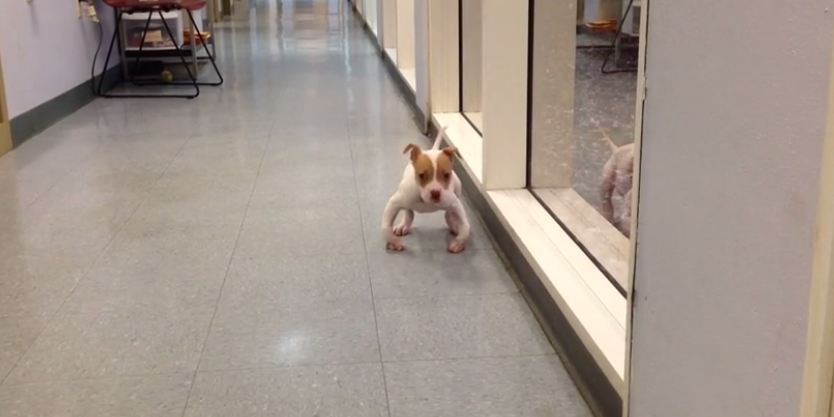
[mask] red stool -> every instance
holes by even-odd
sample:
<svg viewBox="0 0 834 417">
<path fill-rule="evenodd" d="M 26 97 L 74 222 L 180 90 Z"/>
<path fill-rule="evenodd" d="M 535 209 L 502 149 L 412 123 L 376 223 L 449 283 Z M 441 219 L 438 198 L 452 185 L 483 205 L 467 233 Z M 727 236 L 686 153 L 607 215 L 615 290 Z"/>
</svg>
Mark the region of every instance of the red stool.
<svg viewBox="0 0 834 417">
<path fill-rule="evenodd" d="M 194 94 L 112 94 L 103 92 L 106 71 L 102 73 L 96 93 L 101 97 L 116 98 L 156 98 L 160 97 L 181 98 L 196 98 L 200 93 L 200 85 L 218 86 L 223 84 L 223 78 L 216 64 L 215 59 L 201 34 L 195 33 L 190 34 L 197 38 L 205 51 L 220 81 L 214 82 L 199 82 L 197 78 L 198 74 L 193 73 L 186 60 L 186 55 L 178 43 L 176 37 L 162 13 L 174 10 L 182 10 L 189 18 L 193 31 L 197 28 L 192 12 L 206 7 L 206 0 L 102 0 L 108 6 L 113 7 L 116 12 L 116 20 L 114 32 L 105 61 L 104 68 L 108 68 L 113 49 L 114 43 L 118 42 L 119 51 L 123 50 L 119 35 L 123 14 L 148 13 L 148 18 L 143 29 L 141 41 L 135 59 L 134 70 L 139 66 L 145 40 L 154 13 L 159 16 L 166 31 L 173 41 L 176 54 L 185 68 L 191 82 L 139 82 L 134 79 L 133 75 L 129 73 L 129 81 L 135 85 L 190 85 L 194 87 Z M 198 51 L 192 51 L 195 55 Z"/>
</svg>

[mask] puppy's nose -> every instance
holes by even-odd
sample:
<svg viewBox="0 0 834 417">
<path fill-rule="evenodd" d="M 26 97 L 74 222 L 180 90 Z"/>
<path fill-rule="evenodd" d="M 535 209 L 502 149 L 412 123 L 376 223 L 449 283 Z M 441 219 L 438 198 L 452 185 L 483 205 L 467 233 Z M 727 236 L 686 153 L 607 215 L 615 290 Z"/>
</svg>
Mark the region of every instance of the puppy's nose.
<svg viewBox="0 0 834 417">
<path fill-rule="evenodd" d="M 440 200 L 441 192 L 438 190 L 433 190 L 430 192 L 430 196 L 433 201 L 438 201 Z"/>
</svg>

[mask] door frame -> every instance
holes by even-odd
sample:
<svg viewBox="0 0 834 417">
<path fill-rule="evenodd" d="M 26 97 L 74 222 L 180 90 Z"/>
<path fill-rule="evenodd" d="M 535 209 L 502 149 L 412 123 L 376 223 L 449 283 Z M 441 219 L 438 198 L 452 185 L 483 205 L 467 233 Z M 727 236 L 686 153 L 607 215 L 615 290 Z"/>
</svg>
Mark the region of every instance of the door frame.
<svg viewBox="0 0 834 417">
<path fill-rule="evenodd" d="M 628 269 L 627 313 L 626 324 L 625 370 L 624 374 L 623 417 L 631 416 L 630 404 L 631 400 L 632 358 L 633 322 L 634 304 L 635 300 L 634 295 L 636 272 L 637 243 L 639 234 L 638 224 L 641 178 L 641 168 L 643 141 L 643 130 L 644 110 L 647 90 L 646 75 L 646 61 L 648 42 L 649 14 L 650 0 L 642 0 L 640 11 L 639 45 L 637 69 L 637 101 L 635 105 L 635 119 L 634 139 L 635 137 L 633 184 L 631 206 L 632 210 L 630 230 L 632 230 L 632 235 L 630 239 L 630 253 Z"/>
<path fill-rule="evenodd" d="M 12 149 L 13 145 L 10 127 L 10 120 L 8 112 L 8 108 L 5 96 L 5 92 L 2 67 L 2 61 L 0 58 L 0 156 Z"/>
<path fill-rule="evenodd" d="M 832 405 L 834 398 L 834 72 L 832 72 L 829 87 L 826 129 L 825 133 L 815 231 L 814 253 L 809 305 L 808 328 L 801 403 L 800 417 L 829 417 L 834 416 Z M 832 53 L 832 62 L 830 71 L 834 71 L 834 53 Z"/>
</svg>

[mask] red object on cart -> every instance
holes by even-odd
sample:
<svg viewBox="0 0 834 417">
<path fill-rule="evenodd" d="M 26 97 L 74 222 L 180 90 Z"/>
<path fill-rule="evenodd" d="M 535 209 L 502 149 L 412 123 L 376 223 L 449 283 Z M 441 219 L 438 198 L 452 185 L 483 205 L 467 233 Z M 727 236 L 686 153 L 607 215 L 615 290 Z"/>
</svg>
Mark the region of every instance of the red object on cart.
<svg viewBox="0 0 834 417">
<path fill-rule="evenodd" d="M 103 3 L 111 7 L 121 9 L 132 9 L 137 12 L 145 12 L 157 10 L 164 10 L 185 9 L 191 11 L 202 9 L 206 4 L 206 0 L 103 0 Z"/>
</svg>

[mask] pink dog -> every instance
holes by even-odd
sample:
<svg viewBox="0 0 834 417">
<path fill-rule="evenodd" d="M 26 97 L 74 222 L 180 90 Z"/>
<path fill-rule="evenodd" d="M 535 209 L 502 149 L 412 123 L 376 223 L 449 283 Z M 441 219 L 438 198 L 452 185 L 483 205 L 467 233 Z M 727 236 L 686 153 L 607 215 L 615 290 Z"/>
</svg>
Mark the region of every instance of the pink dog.
<svg viewBox="0 0 834 417">
<path fill-rule="evenodd" d="M 626 236 L 630 236 L 633 175 L 634 155 L 634 144 L 628 144 L 616 149 L 604 166 L 600 187 L 602 206 L 601 211 L 604 217 Z"/>
</svg>

